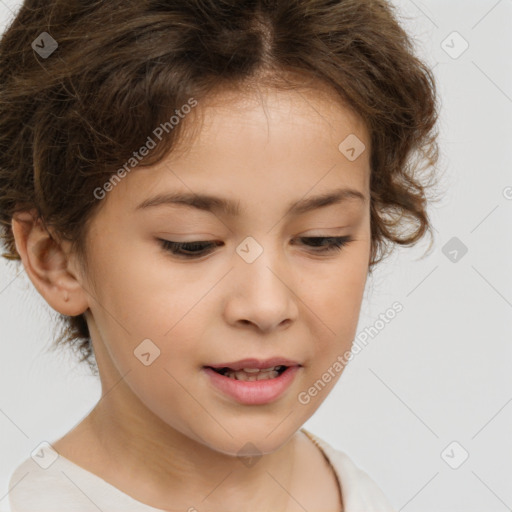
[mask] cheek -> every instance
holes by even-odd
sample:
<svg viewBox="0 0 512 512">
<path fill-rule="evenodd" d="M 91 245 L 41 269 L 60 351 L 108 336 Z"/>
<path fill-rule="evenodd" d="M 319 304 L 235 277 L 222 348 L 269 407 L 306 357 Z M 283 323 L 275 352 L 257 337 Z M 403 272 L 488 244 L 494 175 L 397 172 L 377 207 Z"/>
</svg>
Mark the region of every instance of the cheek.
<svg viewBox="0 0 512 512">
<path fill-rule="evenodd" d="M 344 371 L 356 332 L 364 289 L 366 275 L 364 271 L 359 270 L 359 274 L 342 271 L 338 275 L 327 281 L 325 287 L 317 287 L 313 305 L 306 301 L 314 315 L 317 334 L 312 337 L 315 341 L 313 345 L 314 349 L 310 354 L 311 358 L 310 376 L 302 393 L 298 398 L 300 404 L 306 405 L 309 416 L 316 410 L 335 385 Z M 301 402 L 301 396 L 307 400 Z"/>
<path fill-rule="evenodd" d="M 314 318 L 318 326 L 316 330 L 318 343 L 317 353 L 324 365 L 326 360 L 334 358 L 339 354 L 349 350 L 356 333 L 367 276 L 368 267 L 366 263 L 369 254 L 364 251 L 353 253 L 336 268 L 331 268 L 329 272 L 321 275 L 313 275 L 303 282 L 305 302 Z M 316 282 L 308 282 L 312 280 Z"/>
<path fill-rule="evenodd" d="M 165 265 L 165 258 L 159 255 L 156 247 L 148 252 L 147 242 L 138 242 L 131 244 L 127 242 L 131 237 L 120 237 L 107 240 L 102 237 L 95 244 L 93 257 L 96 287 L 95 296 L 100 315 L 104 315 L 107 311 L 112 315 L 106 320 L 111 322 L 115 320 L 119 327 L 142 336 L 151 334 L 143 331 L 149 327 L 153 333 L 169 329 L 173 318 L 173 312 L 177 312 L 183 302 L 183 289 L 185 285 L 182 274 L 176 270 L 171 271 L 169 265 Z"/>
<path fill-rule="evenodd" d="M 318 313 L 323 310 L 329 317 L 345 322 L 358 315 L 368 274 L 367 253 L 360 251 L 342 256 L 338 264 L 331 265 L 321 272 L 312 271 L 309 277 L 304 281 L 304 285 L 311 291 L 304 295 L 312 297 L 321 304 Z"/>
<path fill-rule="evenodd" d="M 125 259 L 107 269 L 102 285 L 101 304 L 96 305 L 96 309 L 93 313 L 98 323 L 102 337 L 123 373 L 129 370 L 139 371 L 141 362 L 135 357 L 144 339 L 149 352 L 158 356 L 146 371 L 147 377 L 153 384 L 154 374 L 158 372 L 161 378 L 169 378 L 163 368 L 168 368 L 173 372 L 184 367 L 183 362 L 190 358 L 203 338 L 202 326 L 207 324 L 204 319 L 212 314 L 211 294 L 207 294 L 208 290 L 213 287 L 218 279 L 211 279 L 207 277 L 195 278 L 177 266 L 173 268 L 165 262 L 165 258 L 157 261 L 153 260 L 152 264 L 143 266 L 138 264 L 138 257 Z"/>
</svg>

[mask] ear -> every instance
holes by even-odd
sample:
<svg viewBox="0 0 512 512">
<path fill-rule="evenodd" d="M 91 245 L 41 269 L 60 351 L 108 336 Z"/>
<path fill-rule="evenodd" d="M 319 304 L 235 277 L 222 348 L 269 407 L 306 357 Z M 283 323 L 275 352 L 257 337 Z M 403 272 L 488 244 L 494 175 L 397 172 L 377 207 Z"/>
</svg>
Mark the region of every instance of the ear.
<svg viewBox="0 0 512 512">
<path fill-rule="evenodd" d="M 85 312 L 89 307 L 87 294 L 80 282 L 79 277 L 74 270 L 69 271 L 73 266 L 64 242 L 57 242 L 43 225 L 35 210 L 14 213 L 11 224 L 15 240 L 16 247 L 28 276 L 38 291 L 53 309 L 66 316 L 76 316 Z"/>
</svg>

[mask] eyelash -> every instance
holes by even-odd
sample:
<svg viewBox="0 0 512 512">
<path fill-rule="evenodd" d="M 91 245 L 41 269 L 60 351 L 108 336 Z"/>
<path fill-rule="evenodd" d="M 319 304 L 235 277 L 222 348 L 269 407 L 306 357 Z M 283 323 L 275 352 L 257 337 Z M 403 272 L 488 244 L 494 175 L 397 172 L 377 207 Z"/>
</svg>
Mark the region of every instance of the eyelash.
<svg viewBox="0 0 512 512">
<path fill-rule="evenodd" d="M 191 259 L 198 258 L 209 253 L 210 252 L 204 252 L 205 247 L 219 245 L 217 242 L 204 242 L 200 241 L 190 242 L 176 242 L 167 240 L 159 239 L 164 250 L 168 251 L 177 256 L 187 259 Z M 313 253 L 330 255 L 333 252 L 339 252 L 354 239 L 350 236 L 341 236 L 339 237 L 301 237 L 300 240 L 305 241 L 305 240 L 324 241 L 331 241 L 326 246 L 322 244 L 318 245 L 311 245 L 308 247 L 324 247 L 319 250 L 312 250 Z M 190 253 L 182 253 L 181 250 L 186 250 L 190 251 L 196 248 L 203 248 L 203 251 L 198 251 Z"/>
</svg>

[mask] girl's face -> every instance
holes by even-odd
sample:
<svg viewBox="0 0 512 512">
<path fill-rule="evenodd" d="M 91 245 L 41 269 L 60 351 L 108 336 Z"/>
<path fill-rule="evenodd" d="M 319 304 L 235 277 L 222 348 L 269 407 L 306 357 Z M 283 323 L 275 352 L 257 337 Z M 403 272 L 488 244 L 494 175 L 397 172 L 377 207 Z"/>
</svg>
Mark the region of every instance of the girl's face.
<svg viewBox="0 0 512 512">
<path fill-rule="evenodd" d="M 89 301 L 88 319 L 104 392 L 118 388 L 110 397 L 117 415 L 128 417 L 137 410 L 139 422 L 162 426 L 166 432 L 177 432 L 216 451 L 236 455 L 250 441 L 260 453 L 270 453 L 288 440 L 323 402 L 341 374 L 340 361 L 354 339 L 370 259 L 369 136 L 364 124 L 333 96 L 321 96 L 321 91 L 283 92 L 268 89 L 259 94 L 224 92 L 196 106 L 204 111 L 204 124 L 192 139 L 183 138 L 182 149 L 151 168 L 136 167 L 109 192 L 92 223 L 87 240 L 90 265 L 90 281 L 82 281 Z M 246 359 L 268 360 L 272 358 L 287 359 L 287 366 L 298 365 L 273 382 L 246 383 L 212 374 L 207 368 Z M 220 388 L 223 383 L 235 389 L 235 396 Z"/>
</svg>

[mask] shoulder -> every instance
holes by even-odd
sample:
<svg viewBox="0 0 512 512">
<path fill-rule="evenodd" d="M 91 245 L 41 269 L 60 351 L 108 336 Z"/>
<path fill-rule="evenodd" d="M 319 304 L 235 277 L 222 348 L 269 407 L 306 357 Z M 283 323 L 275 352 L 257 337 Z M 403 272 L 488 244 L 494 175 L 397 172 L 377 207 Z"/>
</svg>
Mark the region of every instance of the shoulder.
<svg viewBox="0 0 512 512">
<path fill-rule="evenodd" d="M 382 491 L 375 481 L 363 470 L 355 464 L 351 458 L 343 451 L 335 448 L 325 441 L 304 429 L 301 429 L 324 453 L 333 467 L 337 475 L 342 491 L 344 508 L 346 512 L 358 511 L 373 512 L 395 512 L 395 511 Z"/>
<path fill-rule="evenodd" d="M 58 454 L 48 443 L 36 453 L 22 461 L 13 471 L 9 483 L 9 495 L 7 512 L 97 512 L 103 510 L 110 512 L 164 512 L 159 509 L 151 507 L 137 501 L 96 475 Z"/>
<path fill-rule="evenodd" d="M 58 454 L 49 444 L 45 444 L 39 450 L 21 462 L 12 472 L 9 482 L 9 512 L 68 512 L 72 510 L 76 512 L 98 512 L 99 507 L 106 504 L 111 512 L 123 510 L 135 510 L 129 499 L 121 500 L 112 487 L 95 475 L 80 467 Z"/>
<path fill-rule="evenodd" d="M 76 505 L 80 505 L 80 511 L 93 511 L 97 512 L 97 508 L 87 498 L 74 483 L 72 476 L 68 474 L 67 467 L 60 456 L 47 467 L 47 461 L 41 465 L 29 457 L 21 462 L 12 472 L 9 482 L 9 512 L 24 512 L 47 511 L 51 510 L 57 512 L 68 510 Z"/>
</svg>

